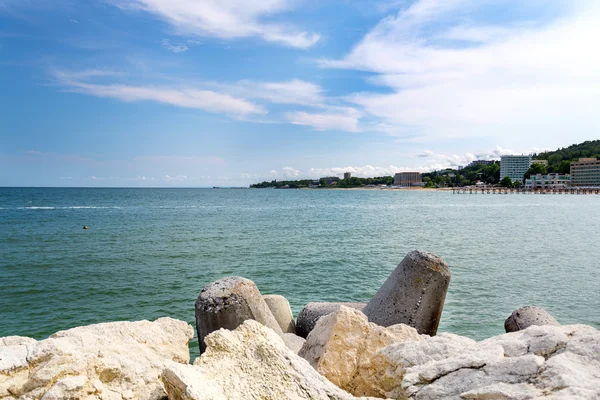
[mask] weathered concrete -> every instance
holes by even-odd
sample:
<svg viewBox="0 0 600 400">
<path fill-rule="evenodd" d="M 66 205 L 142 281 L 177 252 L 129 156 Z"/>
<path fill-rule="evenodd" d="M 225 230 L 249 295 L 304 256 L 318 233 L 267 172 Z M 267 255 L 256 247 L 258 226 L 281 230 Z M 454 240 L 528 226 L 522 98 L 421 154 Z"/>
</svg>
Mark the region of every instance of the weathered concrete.
<svg viewBox="0 0 600 400">
<path fill-rule="evenodd" d="M 196 325 L 201 355 L 206 349 L 204 338 L 212 332 L 222 328 L 230 330 L 234 330 L 246 320 L 255 320 L 272 329 L 279 334 L 283 334 L 281 329 L 255 284 L 250 280 L 240 277 L 226 277 L 207 285 L 200 294 L 195 303 Z"/>
<path fill-rule="evenodd" d="M 296 334 L 301 337 L 306 338 L 315 326 L 319 318 L 325 315 L 338 311 L 341 305 L 362 311 L 366 304 L 367 303 L 339 302 L 310 302 L 302 309 L 298 316 L 296 323 Z"/>
<path fill-rule="evenodd" d="M 296 334 L 295 323 L 291 308 L 288 300 L 284 296 L 273 294 L 268 295 L 263 295 L 263 298 L 279 325 L 281 329 L 284 333 L 289 333 Z"/>
<path fill-rule="evenodd" d="M 514 332 L 528 328 L 530 326 L 535 325 L 539 326 L 548 325 L 559 326 L 558 321 L 542 308 L 533 306 L 527 306 L 515 310 L 505 321 L 505 330 L 507 333 Z"/>
<path fill-rule="evenodd" d="M 421 334 L 435 335 L 442 312 L 451 274 L 444 260 L 432 253 L 417 250 L 410 253 L 406 256 L 363 310 L 369 321 L 385 327 L 401 323 L 414 327 Z"/>
</svg>

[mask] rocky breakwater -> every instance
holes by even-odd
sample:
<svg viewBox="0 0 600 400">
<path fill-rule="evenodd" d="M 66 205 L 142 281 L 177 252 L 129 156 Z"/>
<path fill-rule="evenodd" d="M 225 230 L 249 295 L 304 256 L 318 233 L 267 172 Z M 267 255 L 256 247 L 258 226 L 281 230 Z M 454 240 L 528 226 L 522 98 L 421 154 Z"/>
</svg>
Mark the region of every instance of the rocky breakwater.
<svg viewBox="0 0 600 400">
<path fill-rule="evenodd" d="M 480 342 L 449 333 L 442 333 L 433 337 L 418 334 L 414 328 L 401 325 L 384 328 L 368 322 L 359 311 L 344 307 L 336 312 L 320 319 L 298 355 L 286 347 L 280 336 L 256 321 L 248 320 L 233 331 L 223 330 L 215 331 L 205 338 L 207 349 L 191 366 L 167 362 L 162 373 L 162 379 L 170 400 L 281 399 L 356 399 L 360 398 L 419 399 L 600 399 L 600 332 L 592 327 L 581 325 L 559 326 L 552 325 L 532 326 L 524 330 L 500 335 Z"/>
<path fill-rule="evenodd" d="M 0 399 L 36 399 L 51 400 L 68 399 L 105 400 L 138 399 L 165 399 L 166 393 L 160 377 L 165 360 L 185 364 L 189 363 L 189 353 L 188 344 L 193 336 L 193 328 L 187 323 L 169 318 L 161 318 L 155 321 L 121 322 L 105 323 L 76 328 L 55 333 L 47 339 L 39 341 L 24 337 L 10 337 L 0 338 Z"/>
<path fill-rule="evenodd" d="M 190 366 L 188 346 L 194 330 L 187 323 L 167 318 L 154 321 L 104 323 L 59 332 L 42 341 L 21 337 L 0 338 L 0 399 L 36 399 L 127 400 L 131 399 L 172 400 L 286 399 L 341 400 L 386 398 L 402 400 L 441 399 L 600 399 L 600 331 L 585 325 L 562 326 L 544 310 L 534 307 L 524 307 L 512 313 L 505 322 L 507 333 L 480 342 L 450 333 L 436 333 L 450 275 L 447 266 L 440 258 L 430 253 L 412 252 L 404 259 L 369 303 L 348 307 L 340 303 L 312 303 L 311 327 L 305 340 L 294 333 L 302 321 L 294 323 L 289 304 L 282 296 L 262 296 L 252 281 L 238 277 L 227 277 L 206 286 L 196 301 L 196 319 L 202 354 Z"/>
<path fill-rule="evenodd" d="M 273 330 L 249 318 L 237 322 L 234 330 L 215 330 L 203 337 L 207 350 L 192 366 L 167 363 L 162 376 L 170 400 L 247 399 L 343 399 L 366 398 L 415 399 L 600 399 L 600 332 L 592 327 L 581 325 L 562 326 L 541 308 L 527 307 L 515 311 L 504 324 L 508 333 L 479 342 L 449 333 L 436 334 L 450 278 L 447 263 L 431 253 L 416 251 L 408 254 L 369 303 L 309 303 L 299 315 L 295 325 L 297 333 L 306 337 L 306 341 L 291 333 L 283 333 L 290 325 L 288 312 Z M 295 346 L 285 345 L 285 336 L 296 338 Z M 274 308 L 272 313 L 278 313 L 286 306 Z M 226 297 L 217 302 L 228 303 Z"/>
</svg>

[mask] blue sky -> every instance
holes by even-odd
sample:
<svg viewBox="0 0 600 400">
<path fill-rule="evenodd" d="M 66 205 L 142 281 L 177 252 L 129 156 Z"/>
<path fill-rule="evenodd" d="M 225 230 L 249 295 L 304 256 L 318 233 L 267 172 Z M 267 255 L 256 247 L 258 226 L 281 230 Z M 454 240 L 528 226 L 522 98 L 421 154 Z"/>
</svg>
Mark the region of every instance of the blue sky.
<svg viewBox="0 0 600 400">
<path fill-rule="evenodd" d="M 311 178 L 351 171 L 358 176 L 388 175 L 405 170 L 427 171 L 506 154 L 552 149 L 598 138 L 600 91 L 600 4 L 590 0 L 419 0 L 415 1 L 301 0 L 69 0 L 0 0 L 0 186 L 244 186 L 261 180 Z"/>
</svg>

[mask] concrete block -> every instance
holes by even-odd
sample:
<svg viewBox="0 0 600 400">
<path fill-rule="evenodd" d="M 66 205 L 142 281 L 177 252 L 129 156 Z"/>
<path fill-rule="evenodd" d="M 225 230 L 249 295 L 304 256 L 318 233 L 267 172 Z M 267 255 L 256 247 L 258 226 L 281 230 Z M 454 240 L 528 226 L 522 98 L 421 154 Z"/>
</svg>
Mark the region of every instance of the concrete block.
<svg viewBox="0 0 600 400">
<path fill-rule="evenodd" d="M 366 305 L 366 303 L 340 302 L 310 302 L 302 309 L 298 316 L 296 323 L 296 334 L 301 337 L 306 338 L 315 326 L 319 318 L 325 315 L 338 311 L 341 305 L 357 309 L 361 311 Z"/>
<path fill-rule="evenodd" d="M 298 354 L 302 348 L 306 340 L 294 334 L 290 333 L 284 333 L 282 337 L 283 340 L 286 346 L 290 349 L 296 354 Z"/>
<path fill-rule="evenodd" d="M 270 295 L 263 295 L 263 298 L 273 315 L 277 321 L 281 329 L 285 333 L 289 333 L 296 334 L 295 326 L 295 322 L 290 305 L 288 301 L 284 296 L 273 294 Z"/>
<path fill-rule="evenodd" d="M 550 325 L 559 326 L 558 321 L 542 308 L 533 306 L 527 306 L 515 310 L 505 321 L 505 331 L 508 333 L 523 330 L 533 325 Z"/>
<path fill-rule="evenodd" d="M 195 315 L 200 351 L 201 355 L 206 349 L 204 338 L 212 332 L 222 328 L 230 330 L 234 330 L 246 320 L 250 319 L 255 320 L 272 329 L 280 335 L 284 334 L 253 281 L 236 276 L 223 278 L 207 285 L 202 291 L 195 302 Z"/>
<path fill-rule="evenodd" d="M 379 290 L 363 310 L 370 322 L 386 327 L 401 323 L 415 328 L 421 334 L 426 334 L 432 336 L 436 334 L 451 276 L 448 266 L 443 259 L 432 253 L 417 250 L 409 253 L 391 274 Z"/>
</svg>

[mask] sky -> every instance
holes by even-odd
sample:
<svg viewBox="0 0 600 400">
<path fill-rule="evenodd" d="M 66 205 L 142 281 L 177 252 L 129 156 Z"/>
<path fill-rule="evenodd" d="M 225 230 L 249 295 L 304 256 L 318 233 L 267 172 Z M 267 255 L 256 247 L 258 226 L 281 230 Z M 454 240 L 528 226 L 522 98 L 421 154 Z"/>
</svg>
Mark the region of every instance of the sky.
<svg viewBox="0 0 600 400">
<path fill-rule="evenodd" d="M 497 159 L 503 154 L 522 154 L 558 148 L 600 138 L 600 2 L 593 0 L 327 0 L 264 0 L 252 2 L 237 0 L 0 0 L 0 186 L 188 187 L 243 186 L 266 180 L 316 178 L 349 172 L 362 177 L 389 175 L 403 171 L 428 171 L 467 164 L 474 159 Z"/>
</svg>

